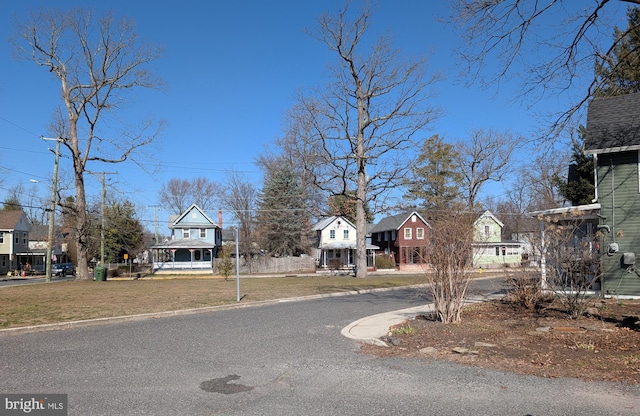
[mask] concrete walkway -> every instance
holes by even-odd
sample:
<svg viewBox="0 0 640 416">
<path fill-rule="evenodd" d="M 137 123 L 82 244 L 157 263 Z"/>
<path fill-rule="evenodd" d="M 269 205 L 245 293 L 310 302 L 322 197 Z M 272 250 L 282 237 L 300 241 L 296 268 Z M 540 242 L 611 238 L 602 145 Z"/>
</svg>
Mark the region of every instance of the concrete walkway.
<svg viewBox="0 0 640 416">
<path fill-rule="evenodd" d="M 341 330 L 341 334 L 346 337 L 353 339 L 360 342 L 381 346 L 389 346 L 381 338 L 389 335 L 389 331 L 392 326 L 400 324 L 405 321 L 413 319 L 418 315 L 424 314 L 425 315 L 429 314 L 435 310 L 434 304 L 426 304 L 421 306 L 383 313 L 371 316 L 365 317 L 353 322 Z M 464 304 L 470 304 L 500 298 L 503 294 L 494 293 L 483 296 L 476 296 L 468 299 Z"/>
</svg>

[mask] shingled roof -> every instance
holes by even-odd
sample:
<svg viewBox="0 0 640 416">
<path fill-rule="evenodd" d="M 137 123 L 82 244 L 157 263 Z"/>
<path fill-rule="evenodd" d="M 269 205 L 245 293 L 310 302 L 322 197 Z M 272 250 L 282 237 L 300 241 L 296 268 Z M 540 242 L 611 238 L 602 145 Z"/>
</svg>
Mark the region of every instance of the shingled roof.
<svg viewBox="0 0 640 416">
<path fill-rule="evenodd" d="M 0 230 L 13 230 L 17 228 L 25 228 L 23 227 L 18 227 L 20 221 L 24 214 L 22 210 L 0 210 Z"/>
<path fill-rule="evenodd" d="M 608 153 L 635 150 L 640 150 L 640 93 L 629 94 L 609 97 L 594 98 L 589 104 L 587 116 L 587 131 L 585 141 L 585 153 L 592 154 Z"/>
<path fill-rule="evenodd" d="M 414 214 L 418 216 L 425 224 L 429 225 L 423 217 L 415 211 L 408 211 L 395 215 L 389 216 L 384 218 L 378 223 L 373 226 L 370 231 L 372 233 L 382 232 L 386 231 L 399 230 L 404 223 Z"/>
</svg>

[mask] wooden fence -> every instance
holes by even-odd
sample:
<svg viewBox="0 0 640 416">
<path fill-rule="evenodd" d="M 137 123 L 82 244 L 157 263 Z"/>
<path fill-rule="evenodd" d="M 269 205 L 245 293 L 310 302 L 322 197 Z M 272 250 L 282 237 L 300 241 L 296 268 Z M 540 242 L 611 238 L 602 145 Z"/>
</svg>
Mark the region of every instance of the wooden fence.
<svg viewBox="0 0 640 416">
<path fill-rule="evenodd" d="M 316 267 L 315 258 L 308 256 L 300 257 L 257 257 L 250 259 L 241 258 L 239 261 L 240 265 L 240 274 L 264 274 L 275 273 L 279 274 L 284 273 L 312 273 L 316 271 Z M 214 273 L 219 273 L 218 265 L 222 259 L 216 258 L 214 261 Z M 235 274 L 235 267 L 236 261 L 234 257 L 231 259 L 234 266 L 232 274 Z"/>
</svg>

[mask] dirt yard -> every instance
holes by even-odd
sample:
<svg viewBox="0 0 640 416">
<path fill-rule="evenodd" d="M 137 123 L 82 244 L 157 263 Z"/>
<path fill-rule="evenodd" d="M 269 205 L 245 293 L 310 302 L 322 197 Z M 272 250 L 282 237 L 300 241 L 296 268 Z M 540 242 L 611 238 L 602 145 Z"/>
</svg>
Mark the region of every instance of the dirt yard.
<svg viewBox="0 0 640 416">
<path fill-rule="evenodd" d="M 377 356 L 420 357 L 427 360 L 434 359 L 447 360 L 468 365 L 553 378 L 560 377 L 580 378 L 589 381 L 599 380 L 620 382 L 632 384 L 640 383 L 640 301 L 607 299 L 599 302 L 589 310 L 592 314 L 573 320 L 569 319 L 557 303 L 545 304 L 532 311 L 503 301 L 495 301 L 471 305 L 464 310 L 461 324 L 443 324 L 427 316 L 419 316 L 391 329 L 386 341 L 391 347 L 362 346 L 363 352 Z"/>
</svg>

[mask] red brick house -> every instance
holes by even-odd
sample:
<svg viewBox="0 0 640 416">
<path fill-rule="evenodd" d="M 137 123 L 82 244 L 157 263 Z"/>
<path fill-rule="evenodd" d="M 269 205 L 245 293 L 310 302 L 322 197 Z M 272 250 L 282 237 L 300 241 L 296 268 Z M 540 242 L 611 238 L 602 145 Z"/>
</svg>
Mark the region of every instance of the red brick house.
<svg viewBox="0 0 640 416">
<path fill-rule="evenodd" d="M 415 211 L 411 211 L 392 216 L 386 217 L 371 228 L 371 244 L 379 247 L 377 254 L 382 254 L 391 255 L 395 262 L 396 266 L 399 270 L 421 270 L 427 267 L 429 263 L 428 258 L 428 247 L 430 240 L 430 233 L 431 227 L 422 216 Z"/>
</svg>

